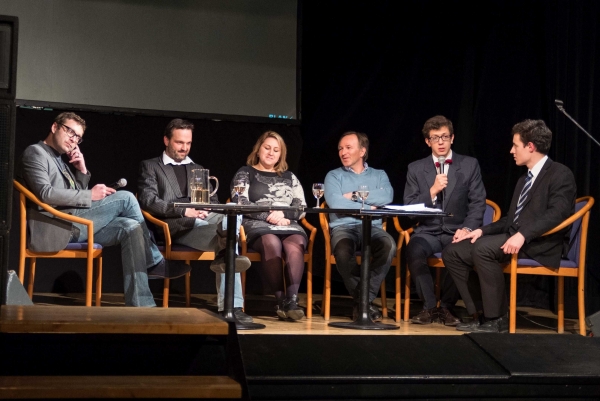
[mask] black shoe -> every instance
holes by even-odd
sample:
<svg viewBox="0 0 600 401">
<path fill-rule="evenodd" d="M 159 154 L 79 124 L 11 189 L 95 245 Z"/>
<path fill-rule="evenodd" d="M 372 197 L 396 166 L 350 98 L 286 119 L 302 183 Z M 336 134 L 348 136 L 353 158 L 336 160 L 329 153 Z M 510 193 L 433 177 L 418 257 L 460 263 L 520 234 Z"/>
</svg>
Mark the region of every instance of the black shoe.
<svg viewBox="0 0 600 401">
<path fill-rule="evenodd" d="M 508 332 L 508 316 L 505 315 L 496 319 L 488 321 L 478 326 L 473 332 L 492 333 L 503 333 Z"/>
<path fill-rule="evenodd" d="M 438 310 L 436 307 L 429 309 L 424 309 L 417 315 L 412 318 L 411 319 L 411 323 L 420 324 L 425 325 L 433 323 L 434 320 L 437 319 L 437 314 Z"/>
<path fill-rule="evenodd" d="M 226 265 L 224 257 L 224 252 L 220 252 L 215 259 L 210 265 L 211 270 L 216 273 L 225 273 L 225 269 Z M 242 256 L 236 255 L 235 262 L 235 272 L 238 273 L 246 271 L 251 266 L 251 262 L 246 256 Z"/>
<path fill-rule="evenodd" d="M 291 296 L 279 301 L 278 305 L 276 307 L 276 312 L 279 318 L 283 320 L 292 320 L 296 321 L 302 319 L 305 315 L 303 310 L 298 304 L 297 299 L 297 295 L 293 295 Z"/>
<path fill-rule="evenodd" d="M 183 276 L 191 270 L 191 266 L 182 261 L 169 260 L 163 259 L 162 261 L 155 265 L 147 269 L 148 279 L 166 278 L 173 279 Z"/>
<path fill-rule="evenodd" d="M 250 315 L 246 314 L 243 312 L 243 308 L 239 307 L 233 309 L 233 314 L 238 321 L 242 323 L 252 323 L 253 319 Z M 220 311 L 219 313 L 224 316 L 224 311 Z"/>
<path fill-rule="evenodd" d="M 478 327 L 482 324 L 483 319 L 483 315 L 474 315 L 472 320 L 469 321 L 464 323 L 460 323 L 456 325 L 456 330 L 460 331 L 473 332 L 477 331 Z"/>
<path fill-rule="evenodd" d="M 452 313 L 449 309 L 444 307 L 440 307 L 437 311 L 438 319 L 439 317 L 440 323 L 441 323 L 447 326 L 456 326 L 459 324 L 461 324 L 461 320 Z"/>
<path fill-rule="evenodd" d="M 381 321 L 383 317 L 381 312 L 378 308 L 371 304 L 369 304 L 368 312 L 370 317 L 373 322 Z M 358 305 L 356 302 L 353 308 L 353 313 L 352 318 L 355 322 L 358 318 Z"/>
</svg>

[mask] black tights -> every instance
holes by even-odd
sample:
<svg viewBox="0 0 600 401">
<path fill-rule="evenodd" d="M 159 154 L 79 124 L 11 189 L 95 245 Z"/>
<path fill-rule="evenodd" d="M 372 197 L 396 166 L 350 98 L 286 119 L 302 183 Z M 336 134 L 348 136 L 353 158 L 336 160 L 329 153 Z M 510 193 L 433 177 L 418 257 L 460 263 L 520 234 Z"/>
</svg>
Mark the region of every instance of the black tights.
<svg viewBox="0 0 600 401">
<path fill-rule="evenodd" d="M 293 295 L 297 295 L 304 269 L 304 254 L 306 243 L 305 237 L 299 234 L 283 235 L 265 234 L 256 239 L 252 244 L 251 248 L 260 253 L 262 261 L 260 265 L 259 271 L 264 287 L 275 294 L 276 299 L 279 300 L 285 296 L 290 297 Z M 282 265 L 282 260 L 285 260 L 285 266 Z"/>
</svg>

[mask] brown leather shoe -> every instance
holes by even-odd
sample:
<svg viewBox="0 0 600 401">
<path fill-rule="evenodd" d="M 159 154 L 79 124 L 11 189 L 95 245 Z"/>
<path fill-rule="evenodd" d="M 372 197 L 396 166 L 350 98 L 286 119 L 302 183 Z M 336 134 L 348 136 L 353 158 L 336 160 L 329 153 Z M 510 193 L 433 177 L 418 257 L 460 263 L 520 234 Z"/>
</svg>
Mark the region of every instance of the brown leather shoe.
<svg viewBox="0 0 600 401">
<path fill-rule="evenodd" d="M 427 309 L 423 309 L 418 315 L 414 316 L 411 320 L 412 323 L 425 325 L 427 324 L 431 324 L 435 318 L 437 318 L 436 314 L 437 310 L 437 308 L 433 307 L 435 308 Z"/>
<path fill-rule="evenodd" d="M 461 323 L 461 320 L 452 314 L 452 313 L 449 309 L 444 307 L 440 307 L 437 312 L 438 314 L 439 319 L 441 323 L 447 326 L 456 326 Z"/>
</svg>

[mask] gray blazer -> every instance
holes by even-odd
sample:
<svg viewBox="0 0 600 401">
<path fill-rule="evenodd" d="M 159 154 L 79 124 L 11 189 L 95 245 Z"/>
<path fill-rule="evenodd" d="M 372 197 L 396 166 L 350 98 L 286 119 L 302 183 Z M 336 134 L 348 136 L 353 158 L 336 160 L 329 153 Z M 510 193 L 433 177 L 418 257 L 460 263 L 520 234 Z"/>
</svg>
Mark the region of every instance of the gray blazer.
<svg viewBox="0 0 600 401">
<path fill-rule="evenodd" d="M 420 223 L 415 229 L 416 233 L 440 234 L 445 232 L 450 234 L 463 227 L 474 229 L 478 228 L 482 225 L 483 217 L 486 207 L 486 192 L 481 177 L 478 161 L 474 158 L 457 154 L 453 151 L 452 164 L 448 172 L 448 183 L 443 201 L 443 210 L 453 214 L 452 217 L 420 219 Z M 423 203 L 428 207 L 434 207 L 431 198 L 429 191 L 434 182 L 437 172 L 431 156 L 423 158 L 408 165 L 407 180 L 404 193 L 404 204 L 414 204 Z"/>
<path fill-rule="evenodd" d="M 86 175 L 66 164 L 76 182 L 77 189 L 70 189 L 68 177 L 62 170 L 57 162 L 59 153 L 41 141 L 38 143 L 27 147 L 17 164 L 16 173 L 16 179 L 24 185 L 43 202 L 63 212 L 70 213 L 75 208 L 89 208 L 91 204 L 91 190 L 87 189 L 91 176 L 89 170 Z M 73 226 L 70 222 L 55 217 L 33 204 L 28 204 L 27 222 L 28 238 L 28 248 L 37 252 L 54 252 L 64 249 L 69 242 Z"/>
<path fill-rule="evenodd" d="M 190 198 L 189 187 L 186 194 L 182 193 L 172 166 L 163 164 L 162 156 L 151 159 L 142 161 L 139 168 L 138 187 L 138 198 L 141 208 L 153 215 L 165 221 L 169 226 L 170 233 L 173 237 L 177 237 L 177 234 L 193 229 L 196 219 L 192 217 L 184 217 L 185 209 L 181 208 L 174 208 L 173 202 L 189 202 Z M 186 170 L 189 178 L 192 169 L 199 169 L 204 168 L 200 165 L 192 163 L 186 165 Z M 219 203 L 216 193 L 211 199 L 211 203 Z"/>
</svg>

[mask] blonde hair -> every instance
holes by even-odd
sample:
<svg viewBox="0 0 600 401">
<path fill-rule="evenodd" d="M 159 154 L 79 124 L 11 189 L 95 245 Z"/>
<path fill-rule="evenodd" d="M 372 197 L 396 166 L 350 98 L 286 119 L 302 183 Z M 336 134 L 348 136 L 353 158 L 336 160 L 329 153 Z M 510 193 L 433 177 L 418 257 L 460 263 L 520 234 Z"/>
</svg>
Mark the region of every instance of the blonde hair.
<svg viewBox="0 0 600 401">
<path fill-rule="evenodd" d="M 278 161 L 274 166 L 275 172 L 279 175 L 288 169 L 286 158 L 287 150 L 286 145 L 283 139 L 277 132 L 273 131 L 265 131 L 258 139 L 254 146 L 252 151 L 247 159 L 247 166 L 255 166 L 259 160 L 258 153 L 263 143 L 269 138 L 273 138 L 277 140 L 279 144 L 280 150 L 280 157 Z"/>
</svg>

